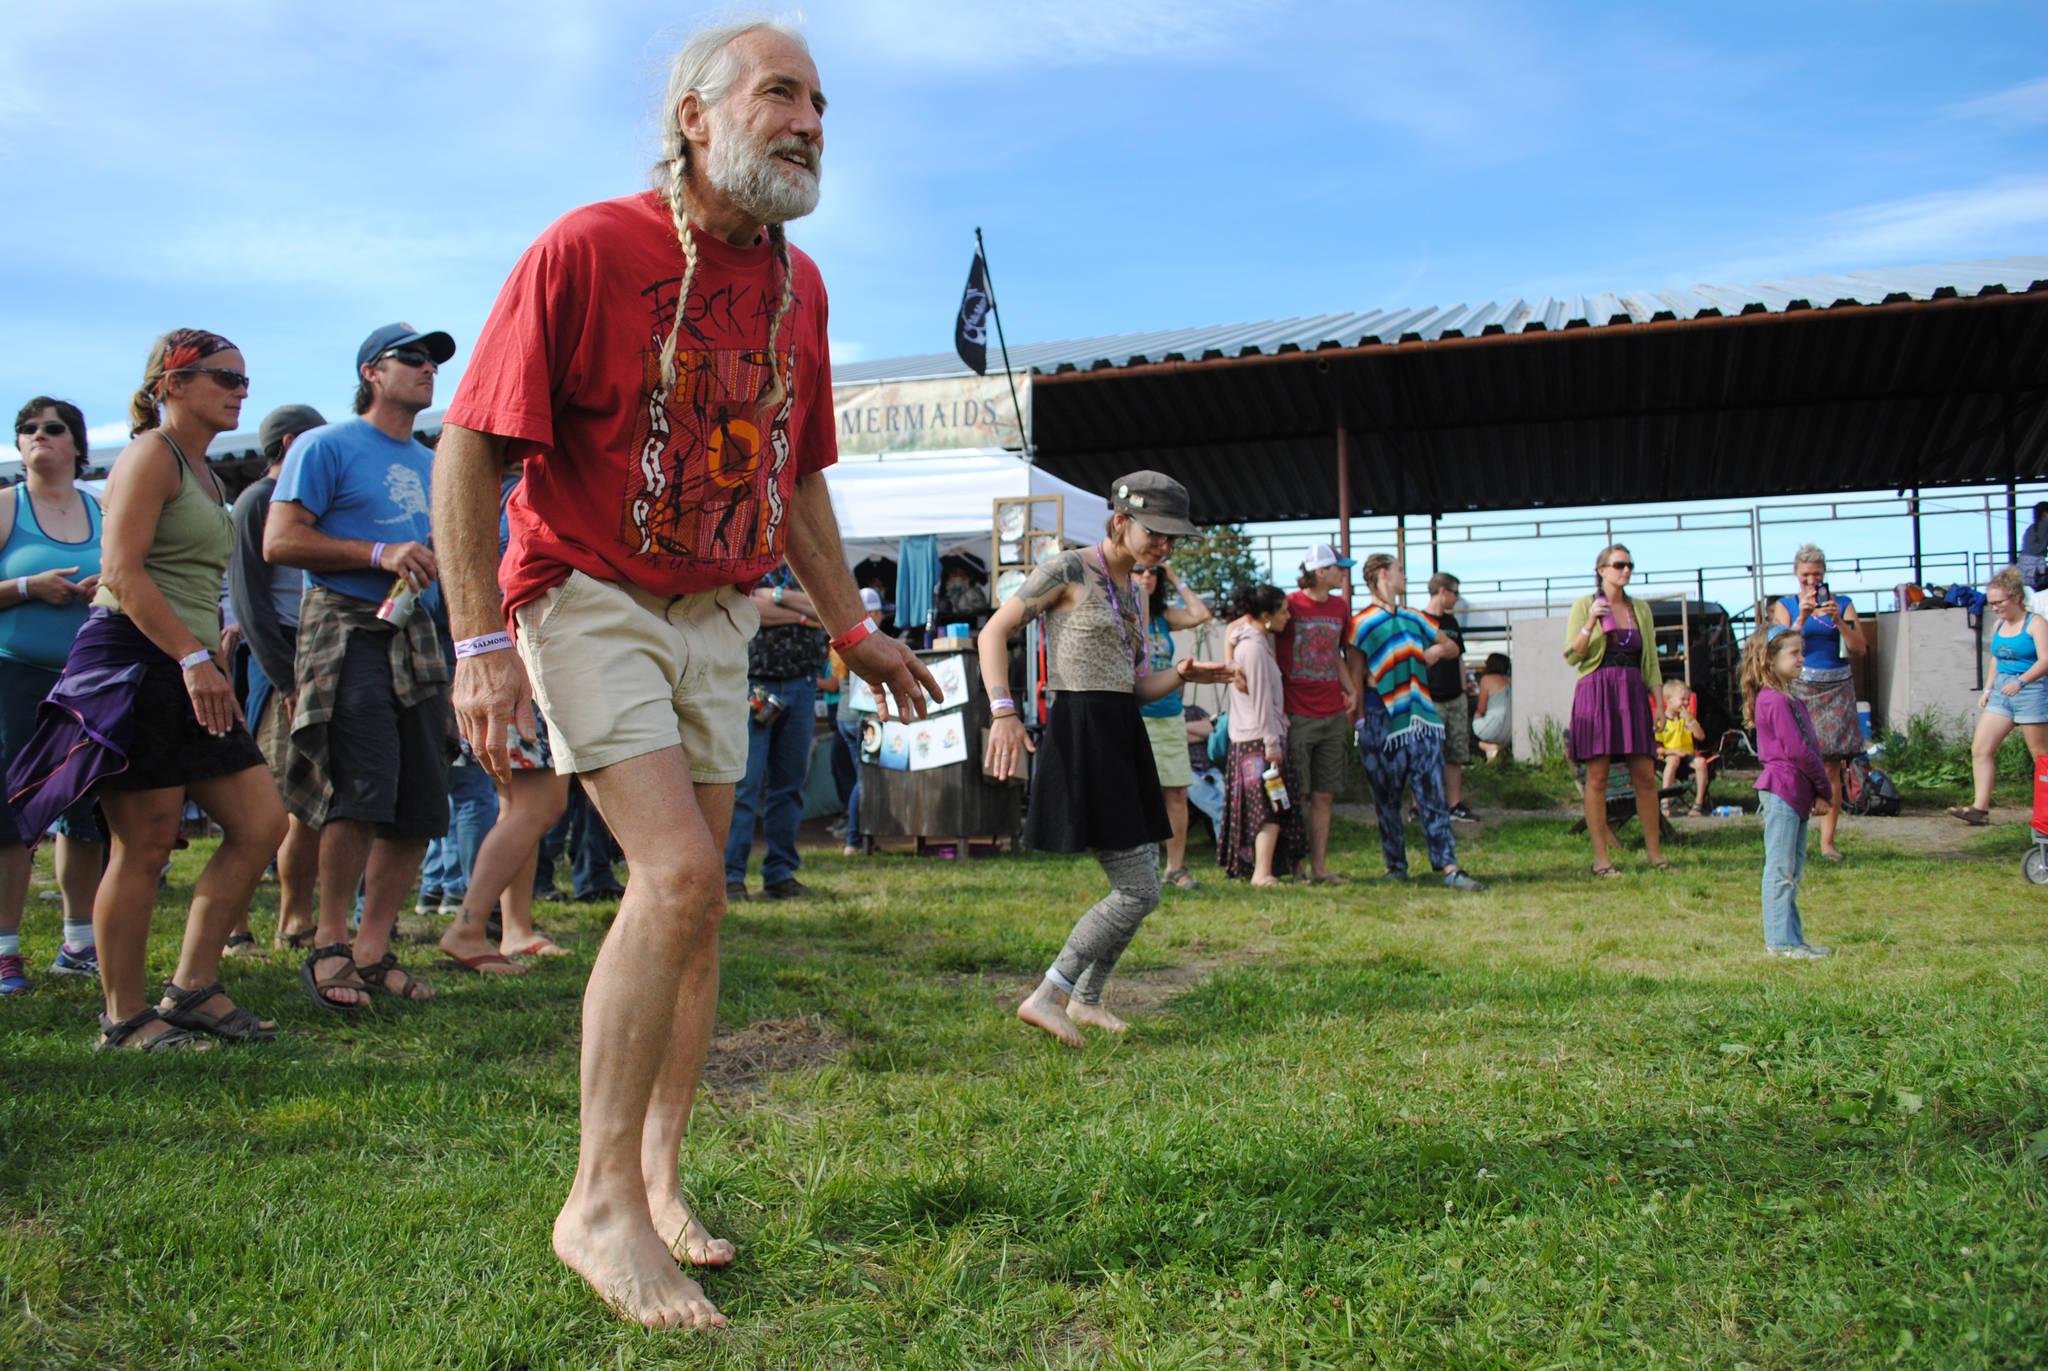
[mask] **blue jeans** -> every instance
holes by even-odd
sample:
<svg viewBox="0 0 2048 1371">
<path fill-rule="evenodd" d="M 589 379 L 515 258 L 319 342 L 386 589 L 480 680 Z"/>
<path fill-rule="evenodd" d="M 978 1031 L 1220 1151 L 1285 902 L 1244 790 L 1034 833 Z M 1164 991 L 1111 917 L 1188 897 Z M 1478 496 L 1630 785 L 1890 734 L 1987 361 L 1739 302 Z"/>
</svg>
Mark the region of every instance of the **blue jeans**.
<svg viewBox="0 0 2048 1371">
<path fill-rule="evenodd" d="M 859 810 L 861 794 L 860 781 L 860 736 L 864 717 L 857 712 L 842 708 L 833 721 L 843 746 L 840 756 L 850 756 L 854 770 L 854 780 L 847 802 L 847 829 L 844 846 L 855 847 L 860 846 Z"/>
<path fill-rule="evenodd" d="M 1372 792 L 1387 871 L 1405 874 L 1408 865 L 1402 808 L 1406 790 L 1414 789 L 1431 867 L 1441 872 L 1457 864 L 1454 838 L 1442 782 L 1443 750 L 1441 733 L 1417 725 L 1391 750 L 1382 746 L 1387 716 L 1383 710 L 1369 710 L 1356 732 L 1359 755 Z"/>
<path fill-rule="evenodd" d="M 1800 945 L 1805 941 L 1796 900 L 1806 860 L 1808 817 L 1771 792 L 1760 792 L 1765 855 L 1762 879 L 1762 918 L 1767 948 L 1778 949 Z"/>
<path fill-rule="evenodd" d="M 423 864 L 420 888 L 458 897 L 467 892 L 478 849 L 497 818 L 496 790 L 484 768 L 466 760 L 449 768 L 450 826 L 448 836 L 430 841 Z"/>
<path fill-rule="evenodd" d="M 802 796 L 814 727 L 815 681 L 809 677 L 786 679 L 750 678 L 750 686 L 762 686 L 785 702 L 786 709 L 766 728 L 749 720 L 747 773 L 736 788 L 731 829 L 724 856 L 728 884 L 745 880 L 757 817 L 762 824 L 767 850 L 762 863 L 763 884 L 772 885 L 793 877 L 801 863 L 796 851 L 796 837 L 803 809 Z"/>
</svg>

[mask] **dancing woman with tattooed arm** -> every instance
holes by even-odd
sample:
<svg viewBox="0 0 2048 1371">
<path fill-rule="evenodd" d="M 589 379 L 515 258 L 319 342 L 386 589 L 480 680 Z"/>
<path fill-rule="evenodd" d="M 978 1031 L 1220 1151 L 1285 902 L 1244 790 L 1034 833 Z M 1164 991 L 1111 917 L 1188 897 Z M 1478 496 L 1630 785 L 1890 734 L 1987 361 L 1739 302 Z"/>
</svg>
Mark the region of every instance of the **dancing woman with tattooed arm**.
<svg viewBox="0 0 2048 1371">
<path fill-rule="evenodd" d="M 1081 917 L 1039 987 L 1018 1007 L 1018 1016 L 1073 1047 L 1084 1046 L 1077 1023 L 1121 1034 L 1129 1025 L 1101 1006 L 1102 988 L 1143 919 L 1159 902 L 1161 887 L 1156 845 L 1171 834 L 1150 742 L 1137 707 L 1194 683 L 1227 681 L 1228 666 L 1186 659 L 1161 672 L 1146 672 L 1145 632 L 1131 572 L 1141 561 L 1152 566 L 1167 557 L 1175 538 L 1194 535 L 1185 487 L 1158 472 L 1140 471 L 1116 482 L 1106 537 L 1091 549 L 1067 551 L 1039 566 L 981 630 L 979 661 L 993 714 L 984 768 L 999 781 L 1016 773 L 1024 751 L 1033 751 L 1010 693 L 1008 639 L 1029 620 L 1043 616 L 1052 707 L 1034 770 L 1024 838 L 1037 851 L 1093 852 L 1111 881 L 1112 891 Z"/>
</svg>

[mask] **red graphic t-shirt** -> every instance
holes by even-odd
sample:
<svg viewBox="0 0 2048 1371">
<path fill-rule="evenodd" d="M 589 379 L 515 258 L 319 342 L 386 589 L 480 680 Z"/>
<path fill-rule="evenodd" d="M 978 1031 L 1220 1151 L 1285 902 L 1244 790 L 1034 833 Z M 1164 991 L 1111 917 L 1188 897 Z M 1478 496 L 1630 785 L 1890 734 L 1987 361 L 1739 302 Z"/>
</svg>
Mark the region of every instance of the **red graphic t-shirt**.
<svg viewBox="0 0 2048 1371">
<path fill-rule="evenodd" d="M 1350 618 L 1348 601 L 1334 593 L 1319 603 L 1301 590 L 1289 594 L 1290 623 L 1275 641 L 1276 655 L 1283 678 L 1284 709 L 1289 715 L 1322 718 L 1344 713 L 1345 707 L 1340 660 Z"/>
<path fill-rule="evenodd" d="M 807 255 L 789 248 L 795 301 L 776 338 L 789 393 L 777 405 L 767 342 L 780 291 L 780 269 L 765 236 L 746 248 L 698 234 L 698 259 L 677 350 L 675 394 L 664 393 L 659 356 L 670 332 L 684 263 L 666 202 L 651 191 L 574 209 L 546 230 L 514 267 L 482 331 L 445 422 L 509 438 L 508 458 L 522 462 L 525 478 L 507 506 L 511 540 L 499 574 L 506 615 L 567 578 L 570 569 L 668 596 L 751 582 L 774 568 L 783 557 L 788 507 L 796 479 L 837 460 L 827 343 L 827 302 L 821 276 Z"/>
</svg>

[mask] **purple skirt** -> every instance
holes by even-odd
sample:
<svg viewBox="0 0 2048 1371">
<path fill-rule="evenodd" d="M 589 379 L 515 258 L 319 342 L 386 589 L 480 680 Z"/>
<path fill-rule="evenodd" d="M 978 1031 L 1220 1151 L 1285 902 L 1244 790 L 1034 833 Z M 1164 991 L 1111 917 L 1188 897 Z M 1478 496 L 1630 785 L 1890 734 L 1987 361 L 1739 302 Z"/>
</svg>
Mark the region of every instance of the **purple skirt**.
<svg viewBox="0 0 2048 1371">
<path fill-rule="evenodd" d="M 1629 755 L 1655 755 L 1654 727 L 1650 696 L 1639 665 L 1602 665 L 1578 681 L 1573 700 L 1568 737 L 1569 758 L 1577 765 L 1604 758 L 1618 760 Z"/>
</svg>

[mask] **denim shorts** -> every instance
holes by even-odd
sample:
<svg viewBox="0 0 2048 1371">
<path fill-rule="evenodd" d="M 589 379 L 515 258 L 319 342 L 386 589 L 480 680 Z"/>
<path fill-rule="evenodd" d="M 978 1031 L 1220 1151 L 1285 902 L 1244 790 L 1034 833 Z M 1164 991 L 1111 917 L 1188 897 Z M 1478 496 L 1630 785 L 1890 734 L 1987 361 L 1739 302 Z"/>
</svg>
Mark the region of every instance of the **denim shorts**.
<svg viewBox="0 0 2048 1371">
<path fill-rule="evenodd" d="M 1994 678 L 1988 690 L 1985 712 L 2004 715 L 2018 724 L 2048 724 L 2048 677 L 2022 686 L 2016 695 L 2008 697 L 2002 691 L 2002 686 L 2018 678 L 2000 672 Z"/>
</svg>

